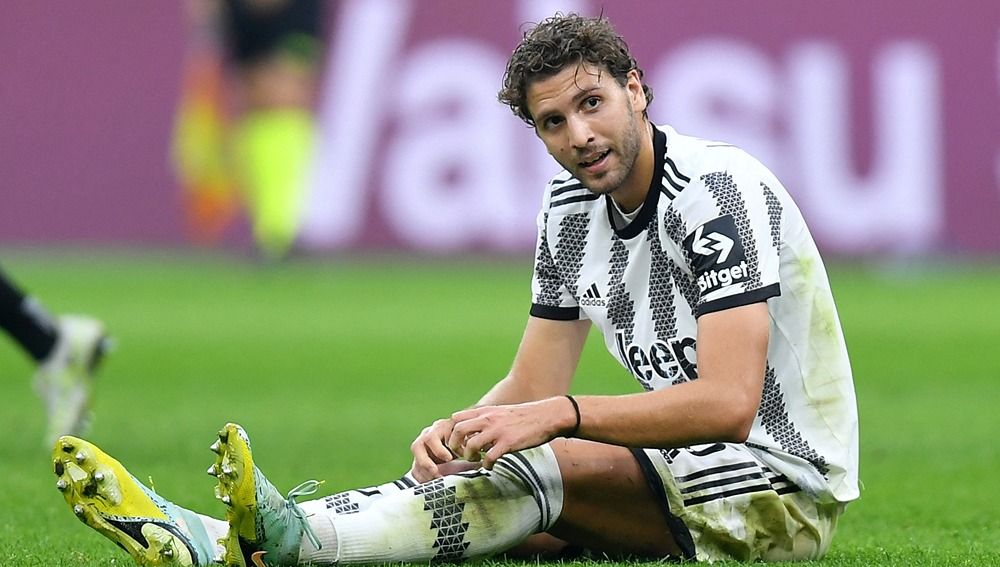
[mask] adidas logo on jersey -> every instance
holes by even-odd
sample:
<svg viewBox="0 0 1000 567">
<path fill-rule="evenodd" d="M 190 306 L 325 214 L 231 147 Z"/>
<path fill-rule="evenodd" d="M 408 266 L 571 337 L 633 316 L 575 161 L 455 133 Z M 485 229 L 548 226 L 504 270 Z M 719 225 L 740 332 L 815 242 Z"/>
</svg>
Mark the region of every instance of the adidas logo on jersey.
<svg viewBox="0 0 1000 567">
<path fill-rule="evenodd" d="M 602 298 L 595 282 L 591 285 L 584 294 L 583 298 L 579 302 L 581 306 L 589 306 L 606 307 L 606 300 Z"/>
</svg>

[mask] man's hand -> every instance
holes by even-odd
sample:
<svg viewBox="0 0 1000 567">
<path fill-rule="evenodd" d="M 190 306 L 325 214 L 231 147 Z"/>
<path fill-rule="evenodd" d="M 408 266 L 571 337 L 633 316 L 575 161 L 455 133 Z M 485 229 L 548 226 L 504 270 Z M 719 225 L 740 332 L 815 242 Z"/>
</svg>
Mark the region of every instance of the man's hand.
<svg viewBox="0 0 1000 567">
<path fill-rule="evenodd" d="M 410 474 L 421 483 L 450 474 L 478 467 L 482 445 L 473 445 L 475 449 L 452 452 L 447 444 L 453 436 L 456 417 L 473 422 L 463 425 L 463 433 L 455 447 L 463 447 L 470 433 L 482 433 L 482 425 L 490 425 L 488 434 L 481 441 L 491 441 L 485 464 L 489 467 L 506 452 L 535 446 L 571 429 L 575 422 L 575 414 L 569 401 L 564 398 L 550 398 L 567 392 L 590 328 L 590 320 L 558 321 L 529 317 L 522 340 L 510 372 L 478 401 L 479 408 L 458 412 L 449 419 L 441 419 L 424 429 L 410 447 L 414 458 Z M 510 420 L 505 418 L 500 426 L 493 424 L 492 410 L 504 413 L 528 411 L 528 435 L 520 418 Z M 540 424 L 552 420 L 553 414 L 572 420 L 561 430 Z M 535 400 L 553 404 L 545 410 L 530 408 L 531 404 L 511 405 Z M 473 421 L 482 415 L 486 416 L 487 422 Z M 502 440 L 497 433 L 501 428 L 505 431 Z M 493 450 L 499 439 L 503 443 Z M 467 453 L 471 460 L 462 460 Z"/>
<path fill-rule="evenodd" d="M 514 405 L 480 407 L 454 413 L 451 420 L 453 425 L 446 443 L 451 452 L 468 461 L 482 461 L 481 466 L 490 470 L 496 461 L 507 453 L 538 446 L 572 430 L 575 425 L 575 412 L 570 401 L 564 397 L 552 397 L 544 400 Z"/>
<path fill-rule="evenodd" d="M 454 460 L 457 456 L 447 447 L 447 441 L 452 433 L 454 423 L 452 419 L 440 419 L 424 429 L 411 445 L 411 451 L 414 458 L 411 473 L 416 480 L 422 483 L 442 476 L 446 474 L 440 470 L 441 466 Z"/>
</svg>

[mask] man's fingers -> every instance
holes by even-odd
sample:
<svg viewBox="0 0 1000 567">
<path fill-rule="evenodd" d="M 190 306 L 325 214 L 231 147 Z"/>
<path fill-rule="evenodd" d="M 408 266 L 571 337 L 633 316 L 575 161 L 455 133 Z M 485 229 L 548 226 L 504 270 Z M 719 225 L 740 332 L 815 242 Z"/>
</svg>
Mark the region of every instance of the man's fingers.
<svg viewBox="0 0 1000 567">
<path fill-rule="evenodd" d="M 495 446 L 496 441 L 491 434 L 481 432 L 471 435 L 466 439 L 462 449 L 462 457 L 466 460 L 476 462 L 483 460 L 484 454 Z"/>
<path fill-rule="evenodd" d="M 481 467 L 491 471 L 497 460 L 507 453 L 507 448 L 498 444 L 495 444 L 482 454 L 482 460 Z"/>
<path fill-rule="evenodd" d="M 467 409 L 453 413 L 451 417 L 452 421 L 456 423 L 468 420 L 478 416 L 483 411 L 490 408 L 483 406 L 485 407 Z"/>
<path fill-rule="evenodd" d="M 481 461 L 484 453 L 490 444 L 486 438 L 481 434 L 474 436 L 468 440 L 465 448 L 466 460 L 477 462 Z"/>
<path fill-rule="evenodd" d="M 421 458 L 415 456 L 410 472 L 414 478 L 416 480 L 420 483 L 424 483 L 440 476 L 437 470 L 437 465 L 433 463 L 430 459 L 425 457 Z"/>
<path fill-rule="evenodd" d="M 411 469 L 411 476 L 419 483 L 425 483 L 440 477 L 441 475 L 437 470 L 436 466 L 429 468 L 421 467 L 415 464 Z"/>
<path fill-rule="evenodd" d="M 465 448 L 467 447 L 471 439 L 483 433 L 491 423 L 490 418 L 480 416 L 460 421 L 455 424 L 445 444 L 455 453 L 459 455 L 466 456 Z M 477 408 L 478 411 L 484 408 Z"/>
<path fill-rule="evenodd" d="M 452 429 L 452 424 L 451 420 L 444 419 L 435 421 L 432 425 L 424 429 L 421 433 L 413 442 L 410 449 L 418 466 L 435 465 L 453 460 L 456 455 L 445 445 Z"/>
<path fill-rule="evenodd" d="M 412 451 L 414 458 L 412 471 L 419 482 L 425 482 L 442 476 L 438 469 L 440 464 L 449 462 L 455 459 L 455 455 L 440 443 L 440 441 L 435 439 L 427 443 L 415 443 Z"/>
<path fill-rule="evenodd" d="M 477 433 L 473 433 L 457 442 L 457 446 L 451 448 L 462 458 L 462 459 L 475 462 L 479 460 L 478 451 L 475 450 L 475 439 L 478 435 Z"/>
<path fill-rule="evenodd" d="M 455 460 L 456 456 L 445 444 L 452 430 L 452 421 L 448 419 L 440 419 L 424 429 L 411 445 L 411 452 L 414 458 L 411 470 L 415 478 L 422 483 L 442 476 L 437 465 Z"/>
<path fill-rule="evenodd" d="M 455 454 L 439 440 L 433 440 L 425 447 L 429 452 L 437 464 L 451 461 L 455 458 Z"/>
<path fill-rule="evenodd" d="M 465 456 L 464 450 L 467 440 L 474 432 L 467 421 L 456 425 L 452 430 L 450 435 L 444 442 L 448 449 L 455 454 L 461 456 Z"/>
<path fill-rule="evenodd" d="M 498 458 L 491 456 L 489 452 L 483 454 L 483 458 L 481 463 L 481 467 L 487 470 L 492 470 Z"/>
</svg>

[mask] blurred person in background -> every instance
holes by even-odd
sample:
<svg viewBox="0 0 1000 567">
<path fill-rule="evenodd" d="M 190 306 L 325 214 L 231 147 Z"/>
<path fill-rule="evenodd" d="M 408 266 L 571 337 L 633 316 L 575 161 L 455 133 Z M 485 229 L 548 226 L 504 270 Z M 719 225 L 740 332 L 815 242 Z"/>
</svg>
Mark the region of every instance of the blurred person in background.
<svg viewBox="0 0 1000 567">
<path fill-rule="evenodd" d="M 95 370 L 109 348 L 109 342 L 101 322 L 90 317 L 75 315 L 52 316 L 38 300 L 25 294 L 0 268 L 0 327 L 30 356 L 37 366 L 34 381 L 35 390 L 44 402 L 47 415 L 47 424 L 44 442 L 49 446 L 61 435 L 83 433 L 89 423 L 90 399 Z"/>
<path fill-rule="evenodd" d="M 817 559 L 826 553 L 846 504 L 858 498 L 858 419 L 850 361 L 824 265 L 802 215 L 779 180 L 759 161 L 730 144 L 691 137 L 650 121 L 646 113 L 653 96 L 627 46 L 607 20 L 571 15 L 548 18 L 527 32 L 509 60 L 499 98 L 531 128 L 563 170 L 548 183 L 540 212 L 530 315 L 509 373 L 490 388 L 474 407 L 432 422 L 411 444 L 413 467 L 403 479 L 301 503 L 296 500 L 317 491 L 319 483 L 309 480 L 282 496 L 258 468 L 245 430 L 227 423 L 210 448 L 217 456 L 207 472 L 218 479 L 214 494 L 226 507 L 226 521 L 201 516 L 170 503 L 138 482 L 115 460 L 87 441 L 64 436 L 53 449 L 57 485 L 76 515 L 147 564 L 200 565 L 216 561 L 238 566 L 456 561 L 498 554 L 565 556 L 582 548 L 612 556 L 704 561 Z M 597 327 L 610 353 L 645 390 L 637 394 L 572 396 L 568 393 L 591 327 Z"/>
<path fill-rule="evenodd" d="M 314 133 L 314 105 L 319 64 L 324 48 L 324 0 L 187 0 L 191 32 L 173 144 L 174 163 L 183 189 L 186 220 L 192 239 L 203 244 L 218 243 L 235 217 L 241 201 L 246 206 L 258 252 L 268 261 L 284 258 L 292 247 L 298 231 L 308 166 L 311 158 Z"/>
</svg>

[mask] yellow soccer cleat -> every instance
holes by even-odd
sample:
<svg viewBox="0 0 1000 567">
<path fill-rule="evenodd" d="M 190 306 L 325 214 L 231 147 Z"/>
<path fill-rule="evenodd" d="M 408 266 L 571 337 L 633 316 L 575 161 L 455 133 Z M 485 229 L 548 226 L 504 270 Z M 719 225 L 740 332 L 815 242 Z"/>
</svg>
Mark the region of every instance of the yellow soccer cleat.
<svg viewBox="0 0 1000 567">
<path fill-rule="evenodd" d="M 208 470 L 209 474 L 217 477 L 216 496 L 227 506 L 226 517 L 229 524 L 229 532 L 223 543 L 225 550 L 223 558 L 225 565 L 242 567 L 266 565 L 297 565 L 303 533 L 317 550 L 321 545 L 309 525 L 304 513 L 295 502 L 295 498 L 316 492 L 320 483 L 316 481 L 308 481 L 298 486 L 283 497 L 254 464 L 248 436 L 239 425 L 229 423 L 219 433 L 219 439 L 210 447 L 218 456 Z"/>
<path fill-rule="evenodd" d="M 185 567 L 209 565 L 215 556 L 215 546 L 197 515 L 164 499 L 139 482 L 116 460 L 91 443 L 65 435 L 57 440 L 53 449 L 53 468 L 58 479 L 56 485 L 75 515 L 82 521 L 124 549 L 141 566 L 178 566 Z"/>
</svg>

